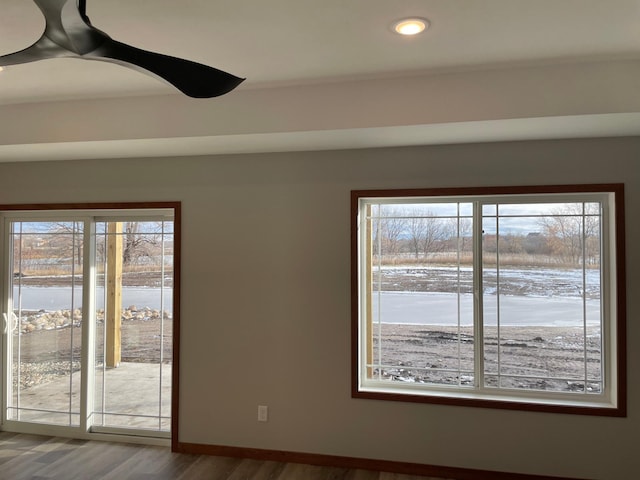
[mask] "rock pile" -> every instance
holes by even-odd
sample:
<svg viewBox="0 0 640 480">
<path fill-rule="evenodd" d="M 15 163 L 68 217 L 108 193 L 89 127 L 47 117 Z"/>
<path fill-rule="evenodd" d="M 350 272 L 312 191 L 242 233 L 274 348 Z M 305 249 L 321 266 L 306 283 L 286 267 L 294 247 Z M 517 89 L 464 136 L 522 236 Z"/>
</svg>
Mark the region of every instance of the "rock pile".
<svg viewBox="0 0 640 480">
<path fill-rule="evenodd" d="M 80 309 L 68 310 L 47 311 L 43 310 L 31 312 L 22 312 L 22 316 L 20 320 L 20 327 L 21 333 L 26 334 L 36 331 L 60 329 L 69 327 L 70 325 L 79 326 L 82 319 L 82 313 Z M 138 308 L 134 304 L 122 310 L 121 317 L 122 321 L 136 320 L 141 321 L 160 320 L 162 311 L 148 307 Z M 99 325 L 104 321 L 104 309 L 99 309 L 96 313 L 96 318 Z M 168 311 L 164 311 L 164 319 L 170 319 L 171 315 Z"/>
</svg>

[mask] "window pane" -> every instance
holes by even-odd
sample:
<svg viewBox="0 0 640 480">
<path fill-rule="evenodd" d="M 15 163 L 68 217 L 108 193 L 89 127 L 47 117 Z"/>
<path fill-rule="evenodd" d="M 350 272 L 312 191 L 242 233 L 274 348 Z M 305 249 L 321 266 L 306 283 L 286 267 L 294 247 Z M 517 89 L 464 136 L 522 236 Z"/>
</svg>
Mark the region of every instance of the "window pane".
<svg viewBox="0 0 640 480">
<path fill-rule="evenodd" d="M 61 425 L 65 426 L 78 425 L 80 420 L 80 371 L 82 328 L 83 243 L 81 222 L 11 222 L 10 244 L 12 249 L 13 269 L 11 290 L 10 353 L 10 392 L 7 408 L 7 418 L 11 420 Z"/>
<path fill-rule="evenodd" d="M 411 203 L 371 206 L 372 218 L 368 224 L 370 251 L 368 267 L 371 283 L 368 296 L 370 301 L 368 331 L 365 342 L 367 351 L 367 378 L 412 383 L 432 383 L 454 385 L 473 385 L 474 379 L 472 268 L 472 221 L 458 212 L 472 212 L 470 204 Z"/>
<path fill-rule="evenodd" d="M 170 431 L 170 394 L 171 390 L 172 344 L 173 234 L 172 222 L 135 221 L 131 222 L 100 222 L 96 230 L 102 233 L 97 236 L 97 264 L 98 268 L 96 302 L 97 307 L 95 390 L 93 419 L 96 426 L 107 427 L 134 428 L 159 431 Z"/>
<path fill-rule="evenodd" d="M 601 314 L 600 295 L 600 230 L 599 205 L 592 203 L 498 205 L 500 215 L 483 218 L 483 257 L 485 377 L 486 386 L 493 387 L 572 392 L 601 393 L 601 374 L 602 353 L 600 333 Z"/>
</svg>

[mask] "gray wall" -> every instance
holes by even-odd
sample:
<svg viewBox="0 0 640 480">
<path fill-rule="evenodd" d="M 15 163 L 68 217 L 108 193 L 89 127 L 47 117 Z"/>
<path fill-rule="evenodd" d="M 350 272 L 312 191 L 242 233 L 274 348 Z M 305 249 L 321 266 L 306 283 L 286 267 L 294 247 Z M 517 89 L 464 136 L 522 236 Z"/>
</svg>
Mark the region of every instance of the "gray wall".
<svg viewBox="0 0 640 480">
<path fill-rule="evenodd" d="M 640 337 L 638 279 L 640 230 L 637 221 L 640 211 L 640 138 L 631 138 L 418 147 L 394 149 L 177 158 L 0 164 L 0 203 L 155 201 L 183 201 L 182 325 L 179 439 L 183 442 L 295 451 L 494 470 L 612 480 L 629 478 L 640 469 L 640 352 L 632 342 Z M 349 193 L 351 189 L 585 183 L 624 182 L 626 187 L 628 320 L 629 416 L 622 419 L 350 399 Z M 269 405 L 269 423 L 256 422 L 257 404 Z"/>
</svg>

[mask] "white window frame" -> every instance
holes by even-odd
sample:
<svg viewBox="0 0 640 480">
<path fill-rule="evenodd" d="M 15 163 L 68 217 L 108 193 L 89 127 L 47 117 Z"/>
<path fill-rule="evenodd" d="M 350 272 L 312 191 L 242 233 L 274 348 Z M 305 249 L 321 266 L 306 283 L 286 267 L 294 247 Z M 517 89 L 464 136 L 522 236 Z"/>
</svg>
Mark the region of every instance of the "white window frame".
<svg viewBox="0 0 640 480">
<path fill-rule="evenodd" d="M 590 185 L 506 187 L 465 189 L 382 190 L 359 190 L 352 193 L 352 397 L 359 398 L 502 408 L 612 416 L 626 416 L 626 381 L 624 247 L 624 190 L 622 184 L 607 185 Z M 601 317 L 603 389 L 601 393 L 589 393 L 557 392 L 486 387 L 483 383 L 482 310 L 481 279 L 482 255 L 476 254 L 482 247 L 481 213 L 482 203 L 507 203 L 529 203 L 598 202 L 602 204 Z M 474 202 L 473 230 L 474 250 L 474 307 L 475 383 L 472 387 L 396 382 L 367 378 L 367 341 L 372 333 L 367 331 L 368 286 L 364 279 L 368 268 L 366 250 L 366 229 L 365 206 L 377 204 L 449 203 Z"/>
</svg>

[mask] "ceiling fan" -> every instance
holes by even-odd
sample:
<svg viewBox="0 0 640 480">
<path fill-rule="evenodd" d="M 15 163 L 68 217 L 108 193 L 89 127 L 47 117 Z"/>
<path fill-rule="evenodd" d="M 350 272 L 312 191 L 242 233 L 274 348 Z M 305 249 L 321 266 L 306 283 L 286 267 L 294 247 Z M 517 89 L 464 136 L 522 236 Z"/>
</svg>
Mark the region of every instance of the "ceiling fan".
<svg viewBox="0 0 640 480">
<path fill-rule="evenodd" d="M 54 58 L 75 58 L 104 61 L 119 64 L 159 78 L 169 83 L 188 96 L 196 98 L 209 98 L 219 96 L 229 92 L 238 86 L 244 79 L 209 66 L 183 59 L 139 49 L 114 40 L 105 33 L 92 26 L 86 14 L 86 0 L 33 0 L 43 13 L 46 21 L 45 30 L 41 37 L 31 46 L 23 50 L 0 56 L 0 66 L 7 66 Z"/>
</svg>

